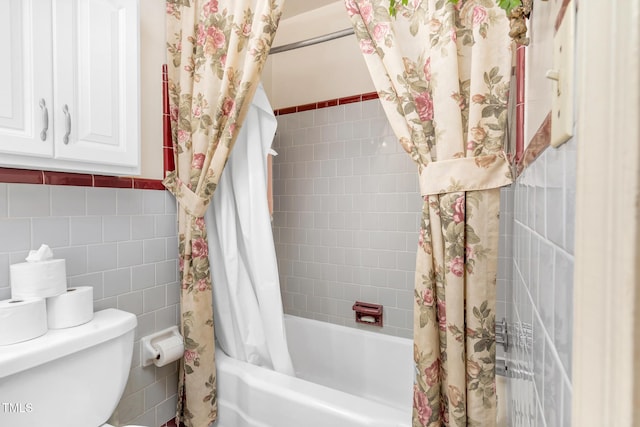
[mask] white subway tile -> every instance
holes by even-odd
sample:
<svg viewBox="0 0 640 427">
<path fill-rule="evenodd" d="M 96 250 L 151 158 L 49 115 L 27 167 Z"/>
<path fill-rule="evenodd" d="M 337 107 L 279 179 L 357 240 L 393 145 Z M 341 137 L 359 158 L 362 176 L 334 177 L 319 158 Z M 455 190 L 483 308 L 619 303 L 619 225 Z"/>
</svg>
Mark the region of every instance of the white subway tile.
<svg viewBox="0 0 640 427">
<path fill-rule="evenodd" d="M 142 264 L 143 260 L 143 241 L 127 241 L 125 242 L 120 242 L 117 244 L 118 260 L 118 267 L 127 267 Z"/>
<path fill-rule="evenodd" d="M 345 121 L 345 106 L 343 105 L 338 105 L 340 106 L 336 106 L 329 108 L 327 108 L 328 114 L 328 123 L 340 123 Z"/>
<path fill-rule="evenodd" d="M 138 290 L 148 288 L 154 286 L 156 282 L 155 272 L 156 272 L 156 264 L 144 264 L 142 265 L 136 265 L 131 268 L 131 288 L 134 290 Z"/>
<path fill-rule="evenodd" d="M 117 308 L 117 298 L 115 297 L 108 297 L 110 298 L 105 298 L 95 301 L 94 302 L 94 312 L 100 311 L 103 310 L 110 308 Z"/>
<path fill-rule="evenodd" d="M 166 297 L 167 305 L 178 305 L 180 302 L 180 296 L 181 288 L 179 282 L 175 282 L 166 285 Z M 177 306 L 177 310 L 179 311 L 179 306 Z"/>
<path fill-rule="evenodd" d="M 545 345 L 544 376 L 543 408 L 546 424 L 548 426 L 561 426 L 562 409 L 561 407 L 562 401 L 563 374 L 562 376 L 559 362 L 553 350 L 553 346 L 547 341 Z"/>
<path fill-rule="evenodd" d="M 45 217 L 50 215 L 51 209 L 50 186 L 26 184 L 10 184 L 8 187 L 8 217 Z"/>
<path fill-rule="evenodd" d="M 93 188 L 87 192 L 86 196 L 87 200 L 87 215 L 115 215 L 117 210 L 117 189 L 113 188 Z"/>
<path fill-rule="evenodd" d="M 160 215 L 156 216 L 156 221 L 155 225 L 156 231 L 156 237 L 171 237 L 177 235 L 177 219 L 175 215 L 168 214 L 170 215 Z"/>
<path fill-rule="evenodd" d="M 117 296 L 117 305 L 118 309 L 129 312 L 134 314 L 139 315 L 143 314 L 143 295 L 141 290 L 137 292 L 124 293 Z"/>
<path fill-rule="evenodd" d="M 54 258 L 64 258 L 66 261 L 66 272 L 67 276 L 73 276 L 87 273 L 88 269 L 87 256 L 87 248 L 84 246 L 74 246 L 70 247 L 56 248 L 54 252 Z"/>
<path fill-rule="evenodd" d="M 3 236 L 0 240 L 0 252 L 6 252 L 25 251 L 31 249 L 31 223 L 29 219 L 0 219 L 0 236 Z"/>
<path fill-rule="evenodd" d="M 351 122 L 359 120 L 363 117 L 362 111 L 362 107 L 361 103 L 354 103 L 348 104 L 344 106 L 345 112 L 345 120 Z"/>
<path fill-rule="evenodd" d="M 69 219 L 70 231 L 70 245 L 79 245 L 102 242 L 102 222 L 100 217 L 81 216 L 77 217 L 73 217 Z"/>
<path fill-rule="evenodd" d="M 379 251 L 379 265 L 381 268 L 396 269 L 398 268 L 396 255 L 397 255 L 395 251 Z"/>
<path fill-rule="evenodd" d="M 149 239 L 143 241 L 143 263 L 152 263 L 166 260 L 165 259 L 166 249 L 166 239 L 162 238 L 156 239 Z"/>
<path fill-rule="evenodd" d="M 101 271 L 113 269 L 117 268 L 118 252 L 117 244 L 113 243 L 106 243 L 104 244 L 91 245 L 87 246 L 87 271 L 92 272 Z"/>
<path fill-rule="evenodd" d="M 68 287 L 91 286 L 93 289 L 93 300 L 103 299 L 104 294 L 103 277 L 102 273 L 92 273 L 90 274 L 84 274 L 68 277 Z"/>
<path fill-rule="evenodd" d="M 143 215 L 139 216 L 131 216 L 131 238 L 134 240 L 148 239 L 152 239 L 155 235 L 155 215 Z"/>
<path fill-rule="evenodd" d="M 8 216 L 8 184 L 4 183 L 0 183 L 0 219 L 5 218 Z"/>
<path fill-rule="evenodd" d="M 38 249 L 42 244 L 46 244 L 52 248 L 60 247 L 69 245 L 69 218 L 65 217 L 49 217 L 45 218 L 32 218 L 32 234 L 31 249 Z"/>
<path fill-rule="evenodd" d="M 341 141 L 347 141 L 347 143 L 351 143 L 353 138 L 353 122 L 343 122 L 337 124 L 337 139 Z"/>
<path fill-rule="evenodd" d="M 103 271 L 104 294 L 105 298 L 108 297 L 117 296 L 131 291 L 131 268 L 122 268 L 122 269 Z"/>
<path fill-rule="evenodd" d="M 165 194 L 168 191 L 152 190 L 154 191 L 148 190 L 150 191 L 142 191 L 142 198 L 143 214 L 165 214 Z"/>
<path fill-rule="evenodd" d="M 142 415 L 144 411 L 144 392 L 141 390 L 134 393 L 128 394 L 126 399 L 122 399 L 109 421 L 118 425 L 122 422 L 128 422 L 133 419 Z"/>
<path fill-rule="evenodd" d="M 555 260 L 555 272 L 554 282 L 555 286 L 554 305 L 554 322 L 553 341 L 567 376 L 571 377 L 572 334 L 573 326 L 573 259 L 561 251 L 557 250 Z"/>
<path fill-rule="evenodd" d="M 130 240 L 131 238 L 131 217 L 127 215 L 120 215 L 118 216 L 105 216 L 102 218 L 103 224 L 103 230 L 104 242 L 112 242 Z"/>
<path fill-rule="evenodd" d="M 166 290 L 164 286 L 157 286 L 159 287 L 148 288 L 143 291 L 143 310 L 145 313 L 153 311 L 158 310 L 166 306 Z"/>
<path fill-rule="evenodd" d="M 51 196 L 51 214 L 54 216 L 81 216 L 86 215 L 86 187 L 64 186 L 50 186 Z"/>
<path fill-rule="evenodd" d="M 131 189 L 118 189 L 116 197 L 117 197 L 117 215 L 135 215 L 142 214 L 143 212 L 142 194 L 140 191 Z"/>
<path fill-rule="evenodd" d="M 172 283 L 178 281 L 178 263 L 177 259 L 171 259 L 161 262 L 155 263 L 155 271 L 156 285 L 162 285 Z"/>
</svg>

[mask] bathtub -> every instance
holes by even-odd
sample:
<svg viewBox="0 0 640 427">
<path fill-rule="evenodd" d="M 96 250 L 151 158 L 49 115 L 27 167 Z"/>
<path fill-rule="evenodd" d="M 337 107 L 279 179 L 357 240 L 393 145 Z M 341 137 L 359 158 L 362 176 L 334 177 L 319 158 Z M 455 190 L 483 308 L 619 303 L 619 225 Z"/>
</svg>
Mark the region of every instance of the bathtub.
<svg viewBox="0 0 640 427">
<path fill-rule="evenodd" d="M 220 349 L 216 350 L 219 414 L 215 427 L 410 427 L 411 419 L 413 371 L 412 341 L 382 334 L 293 316 L 285 315 L 287 339 L 296 374 L 292 377 L 229 358 Z"/>
</svg>

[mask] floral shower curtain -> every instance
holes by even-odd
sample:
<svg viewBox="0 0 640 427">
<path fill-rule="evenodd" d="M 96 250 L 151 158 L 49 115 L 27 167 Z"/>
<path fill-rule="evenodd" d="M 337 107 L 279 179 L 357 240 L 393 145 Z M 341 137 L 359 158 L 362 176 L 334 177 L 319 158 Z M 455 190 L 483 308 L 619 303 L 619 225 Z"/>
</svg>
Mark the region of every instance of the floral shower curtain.
<svg viewBox="0 0 640 427">
<path fill-rule="evenodd" d="M 345 0 L 345 5 L 386 114 L 401 144 L 418 166 L 421 193 L 424 199 L 417 252 L 414 299 L 414 356 L 416 367 L 413 404 L 413 426 L 494 426 L 496 422 L 495 369 L 495 294 L 498 238 L 499 188 L 512 182 L 509 163 L 503 149 L 511 59 L 508 22 L 504 11 L 497 7 L 494 0 L 460 0 L 456 3 L 446 0 L 410 0 L 403 6 L 399 0 L 395 17 L 390 17 L 389 0 Z"/>
<path fill-rule="evenodd" d="M 181 282 L 181 328 L 185 344 L 185 353 L 180 366 L 177 418 L 188 427 L 205 427 L 217 419 L 217 399 L 211 277 L 208 256 L 207 232 L 203 218 L 254 94 L 280 19 L 283 0 L 167 0 L 167 41 L 170 114 L 176 169 L 164 179 L 164 186 L 174 194 L 179 203 L 178 217 Z"/>
</svg>

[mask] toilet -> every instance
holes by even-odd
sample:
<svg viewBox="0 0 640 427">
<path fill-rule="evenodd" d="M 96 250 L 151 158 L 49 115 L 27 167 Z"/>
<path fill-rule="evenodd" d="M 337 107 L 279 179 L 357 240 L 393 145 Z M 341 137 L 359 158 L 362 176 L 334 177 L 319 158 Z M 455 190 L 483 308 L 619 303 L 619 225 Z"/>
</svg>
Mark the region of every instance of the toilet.
<svg viewBox="0 0 640 427">
<path fill-rule="evenodd" d="M 50 330 L 39 338 L 11 345 L 0 346 L 0 425 L 16 427 L 111 427 L 106 423 L 118 404 L 126 385 L 131 363 L 136 322 L 136 315 L 116 309 L 106 309 L 95 313 L 93 320 L 80 326 L 64 329 Z"/>
</svg>

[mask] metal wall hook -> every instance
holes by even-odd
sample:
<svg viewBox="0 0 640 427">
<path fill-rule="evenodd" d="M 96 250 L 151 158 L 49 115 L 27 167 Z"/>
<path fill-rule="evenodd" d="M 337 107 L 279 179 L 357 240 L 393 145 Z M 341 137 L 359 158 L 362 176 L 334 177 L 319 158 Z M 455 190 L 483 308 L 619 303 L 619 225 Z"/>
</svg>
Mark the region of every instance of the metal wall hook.
<svg viewBox="0 0 640 427">
<path fill-rule="evenodd" d="M 496 323 L 495 333 L 496 335 L 496 343 L 502 345 L 505 352 L 507 352 L 509 348 L 508 326 L 506 318 L 502 318 L 500 322 Z"/>
</svg>

